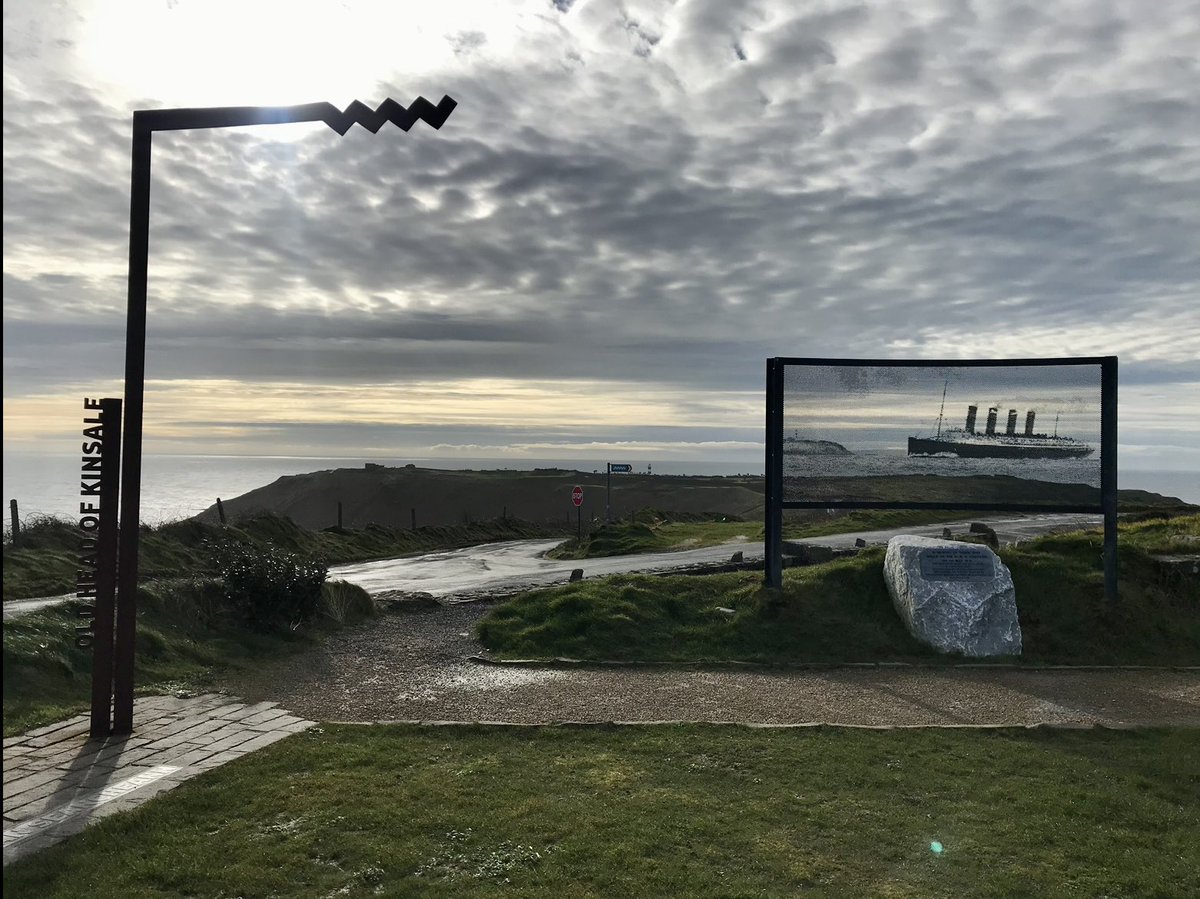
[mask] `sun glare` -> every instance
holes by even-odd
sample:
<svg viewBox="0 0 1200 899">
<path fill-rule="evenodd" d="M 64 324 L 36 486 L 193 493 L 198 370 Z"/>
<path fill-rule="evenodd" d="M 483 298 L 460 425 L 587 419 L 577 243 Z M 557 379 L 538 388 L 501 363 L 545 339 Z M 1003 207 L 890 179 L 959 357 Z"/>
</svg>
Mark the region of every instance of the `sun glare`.
<svg viewBox="0 0 1200 899">
<path fill-rule="evenodd" d="M 120 3 L 95 1 L 87 12 L 76 55 L 91 83 L 133 102 L 154 101 L 164 106 L 281 105 L 326 100 L 342 106 L 354 99 L 377 103 L 380 82 L 411 81 L 419 93 L 421 76 L 453 65 L 461 34 L 470 31 L 484 35 L 483 50 L 493 52 L 511 47 L 517 28 L 516 17 L 494 2 L 464 2 L 451 4 L 373 3 L 299 3 L 276 0 L 138 0 Z"/>
</svg>

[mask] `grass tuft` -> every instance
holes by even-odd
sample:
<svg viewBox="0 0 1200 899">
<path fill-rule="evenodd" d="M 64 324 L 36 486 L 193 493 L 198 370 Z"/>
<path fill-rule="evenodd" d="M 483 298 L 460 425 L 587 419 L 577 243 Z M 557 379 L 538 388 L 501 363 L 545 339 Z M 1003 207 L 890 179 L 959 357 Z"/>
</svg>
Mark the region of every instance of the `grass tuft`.
<svg viewBox="0 0 1200 899">
<path fill-rule="evenodd" d="M 312 646 L 334 617 L 330 614 L 310 627 L 294 631 L 285 628 L 265 634 L 248 630 L 225 609 L 221 582 L 212 579 L 194 578 L 152 581 L 139 587 L 137 628 L 135 642 L 135 679 L 138 694 L 196 692 L 213 687 L 218 670 L 249 668 L 269 656 L 287 654 Z M 3 669 L 4 734 L 9 737 L 87 710 L 90 700 L 92 652 L 74 647 L 77 602 L 69 602 L 5 621 Z M 341 602 L 345 624 L 355 620 L 362 605 L 357 599 Z"/>
</svg>

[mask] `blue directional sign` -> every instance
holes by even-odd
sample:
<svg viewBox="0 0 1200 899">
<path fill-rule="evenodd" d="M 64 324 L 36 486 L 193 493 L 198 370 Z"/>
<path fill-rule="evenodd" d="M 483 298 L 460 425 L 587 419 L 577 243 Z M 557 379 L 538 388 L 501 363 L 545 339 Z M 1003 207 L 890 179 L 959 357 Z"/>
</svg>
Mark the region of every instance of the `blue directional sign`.
<svg viewBox="0 0 1200 899">
<path fill-rule="evenodd" d="M 609 463 L 609 470 L 612 472 L 632 472 L 632 465 L 628 464 Z"/>
</svg>

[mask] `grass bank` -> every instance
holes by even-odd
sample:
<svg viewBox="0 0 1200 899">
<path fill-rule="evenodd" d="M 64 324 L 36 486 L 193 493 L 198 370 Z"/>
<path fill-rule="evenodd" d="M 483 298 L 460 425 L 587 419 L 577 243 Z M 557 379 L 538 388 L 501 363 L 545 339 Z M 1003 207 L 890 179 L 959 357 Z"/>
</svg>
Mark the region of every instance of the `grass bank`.
<svg viewBox="0 0 1200 899">
<path fill-rule="evenodd" d="M 911 638 L 894 610 L 882 576 L 882 547 L 830 563 L 785 570 L 782 591 L 763 590 L 759 571 L 697 577 L 633 575 L 591 580 L 524 594 L 494 608 L 477 626 L 477 637 L 498 658 L 568 658 L 643 661 L 853 662 L 960 660 L 939 654 Z M 1100 557 L 1103 536 L 1097 531 L 1047 537 L 1001 551 L 1000 556 L 1012 572 L 1023 635 L 1023 662 L 1034 664 L 1200 664 L 1200 599 L 1193 583 L 1165 572 L 1152 555 L 1194 550 L 1200 535 L 1200 515 L 1123 524 L 1120 533 L 1120 602 L 1114 607 L 1105 601 Z"/>
<path fill-rule="evenodd" d="M 201 578 L 150 582 L 139 587 L 135 661 L 135 682 L 139 695 L 199 691 L 211 687 L 216 672 L 258 665 L 266 658 L 310 648 L 327 632 L 375 615 L 374 603 L 361 588 L 338 581 L 324 583 L 319 617 L 301 629 L 258 632 L 233 619 L 224 607 L 222 585 L 215 580 Z M 68 603 L 5 621 L 3 631 L 3 724 L 6 737 L 77 714 L 89 708 L 92 652 L 74 646 L 75 603 Z"/>
<path fill-rule="evenodd" d="M 647 509 L 632 514 L 626 520 L 596 527 L 580 539 L 574 536 L 547 554 L 550 558 L 577 559 L 676 551 L 714 545 L 737 540 L 760 541 L 764 538 L 762 520 L 747 521 L 735 516 L 673 514 L 659 510 Z"/>
<path fill-rule="evenodd" d="M 68 841 L 4 867 L 4 889 L 14 895 L 74 898 L 86 883 L 88 896 L 511 896 L 536 897 L 687 896 L 1155 897 L 1200 895 L 1200 730 L 1017 730 L 994 731 L 797 729 L 769 731 L 717 726 L 610 728 L 361 727 L 325 725 L 208 772 L 129 812 L 99 821 Z"/>
<path fill-rule="evenodd" d="M 227 526 L 191 519 L 141 529 L 139 576 L 144 580 L 211 574 L 215 570 L 207 544 L 227 538 L 257 546 L 273 545 L 288 551 L 306 554 L 333 565 L 499 541 L 563 535 L 564 529 L 532 524 L 511 518 L 465 524 L 405 529 L 372 525 L 354 529 L 307 530 L 284 516 L 256 513 Z M 57 595 L 72 591 L 79 562 L 80 531 L 69 521 L 41 517 L 22 528 L 20 549 L 6 539 L 3 549 L 3 598 L 12 599 Z"/>
<path fill-rule="evenodd" d="M 644 510 L 623 521 L 597 527 L 580 539 L 572 537 L 546 555 L 560 559 L 582 559 L 621 555 L 678 551 L 737 541 L 760 542 L 765 538 L 762 519 L 747 521 L 733 516 L 705 515 L 679 516 L 657 510 Z M 966 512 L 940 510 L 858 510 L 852 511 L 790 510 L 784 524 L 784 539 L 793 539 L 963 520 Z"/>
</svg>

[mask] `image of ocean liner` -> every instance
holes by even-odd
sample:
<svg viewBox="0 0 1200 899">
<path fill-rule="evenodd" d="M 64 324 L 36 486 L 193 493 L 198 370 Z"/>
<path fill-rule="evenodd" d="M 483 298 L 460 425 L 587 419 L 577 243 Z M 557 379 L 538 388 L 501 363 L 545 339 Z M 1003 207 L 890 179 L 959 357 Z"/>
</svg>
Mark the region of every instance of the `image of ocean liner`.
<svg viewBox="0 0 1200 899">
<path fill-rule="evenodd" d="M 977 406 L 969 405 L 964 428 L 942 428 L 942 413 L 938 416 L 937 434 L 929 437 L 908 437 L 908 452 L 910 456 L 954 455 L 965 458 L 1036 459 L 1075 459 L 1091 455 L 1095 448 L 1086 442 L 1058 435 L 1058 420 L 1053 434 L 1034 433 L 1035 410 L 1026 411 L 1023 432 L 1017 433 L 1018 410 L 1008 409 L 1007 425 L 1003 433 L 997 433 L 998 407 L 989 408 L 983 433 L 976 430 Z"/>
</svg>

